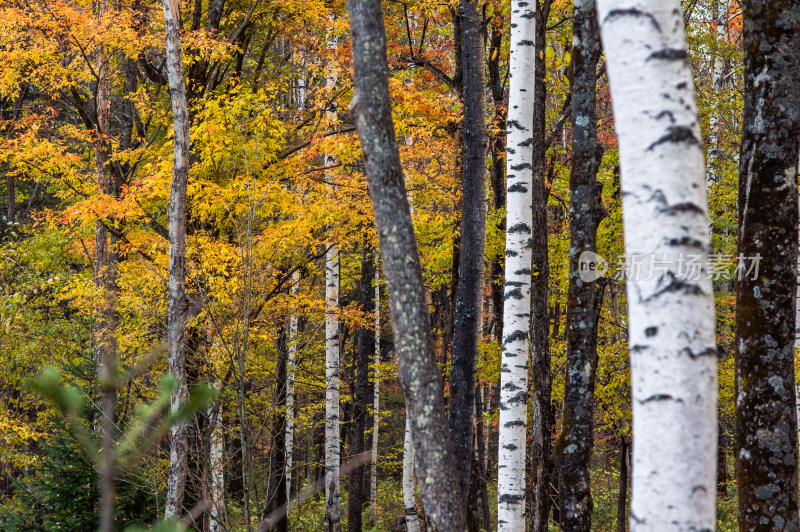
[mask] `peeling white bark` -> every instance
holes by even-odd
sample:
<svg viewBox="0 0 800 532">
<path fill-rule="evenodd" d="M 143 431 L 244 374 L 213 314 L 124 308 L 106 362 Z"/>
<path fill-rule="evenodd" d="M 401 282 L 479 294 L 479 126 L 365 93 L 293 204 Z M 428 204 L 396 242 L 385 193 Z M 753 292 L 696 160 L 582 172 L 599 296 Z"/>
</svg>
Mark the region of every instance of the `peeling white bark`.
<svg viewBox="0 0 800 532">
<path fill-rule="evenodd" d="M 686 49 L 680 0 L 598 0 L 598 13 L 607 62 L 621 162 L 626 256 L 644 256 L 644 267 L 627 281 L 629 308 L 633 412 L 633 459 L 631 531 L 681 531 L 715 529 L 717 419 L 716 414 L 716 353 L 712 280 L 687 278 L 680 273 L 680 257 L 696 257 L 705 265 L 710 244 L 705 191 L 703 151 L 698 127 L 692 75 Z M 648 262 L 655 259 L 663 269 L 648 276 Z"/>
<path fill-rule="evenodd" d="M 531 269 L 532 261 L 531 230 L 533 222 L 532 201 L 533 173 L 532 129 L 534 109 L 532 78 L 534 74 L 535 48 L 535 3 L 518 0 L 512 0 L 509 75 L 509 105 L 507 121 L 507 215 L 503 339 L 501 366 L 499 433 L 498 453 L 498 530 L 513 532 L 525 529 L 527 390 L 531 301 Z"/>
</svg>

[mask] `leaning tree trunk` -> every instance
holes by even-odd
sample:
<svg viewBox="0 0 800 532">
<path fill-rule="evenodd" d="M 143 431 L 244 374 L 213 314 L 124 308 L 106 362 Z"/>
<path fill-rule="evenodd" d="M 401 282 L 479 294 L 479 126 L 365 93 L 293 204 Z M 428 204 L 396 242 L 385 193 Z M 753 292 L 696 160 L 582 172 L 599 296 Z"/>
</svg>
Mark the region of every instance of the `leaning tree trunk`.
<svg viewBox="0 0 800 532">
<path fill-rule="evenodd" d="M 440 482 L 450 482 L 457 477 L 452 442 L 448 434 L 441 380 L 435 354 L 420 260 L 408 203 L 391 112 L 385 34 L 380 0 L 347 0 L 352 38 L 354 75 L 354 96 L 350 106 L 354 116 L 364 156 L 370 196 L 380 243 L 389 297 L 395 344 L 398 360 L 398 378 L 404 393 L 414 446 L 415 463 L 425 512 L 435 530 L 442 532 L 464 532 L 466 525 L 463 498 L 458 490 L 441 488 Z"/>
<path fill-rule="evenodd" d="M 462 197 L 461 241 L 469 244 L 461 247 L 458 266 L 459 273 L 455 308 L 453 341 L 449 382 L 450 388 L 449 426 L 454 445 L 459 484 L 465 506 L 467 501 L 473 446 L 473 429 L 475 370 L 480 333 L 484 271 L 484 256 L 486 209 L 486 191 L 485 187 L 487 135 L 485 120 L 485 67 L 482 22 L 476 0 L 461 0 L 459 6 L 461 21 L 461 46 L 463 66 L 463 144 L 461 153 Z"/>
<path fill-rule="evenodd" d="M 225 498 L 225 485 L 224 470 L 225 466 L 224 449 L 224 440 L 221 408 L 222 408 L 221 400 L 217 405 L 209 407 L 208 416 L 211 427 L 209 458 L 210 484 L 209 532 L 221 532 L 226 529 L 227 512 Z M 221 391 L 222 382 L 218 382 L 216 388 Z"/>
<path fill-rule="evenodd" d="M 736 423 L 736 467 L 739 498 L 739 525 L 742 530 L 798 530 L 797 429 L 794 390 L 794 323 L 796 304 L 798 227 L 797 165 L 800 140 L 800 56 L 798 46 L 800 31 L 800 1 L 796 0 L 743 0 L 744 81 L 745 101 L 739 178 L 738 241 L 739 258 L 747 264 L 738 279 L 736 306 L 736 370 L 737 396 Z M 747 273 L 745 268 L 758 264 L 757 271 Z"/>
<path fill-rule="evenodd" d="M 534 70 L 535 7 L 526 1 L 512 0 L 509 75 L 509 99 L 507 121 L 507 190 L 505 284 L 503 303 L 503 340 L 502 345 L 498 447 L 497 514 L 498 530 L 512 532 L 525 530 L 527 397 L 531 292 L 531 246 L 533 166 L 532 135 L 534 95 L 529 80 Z"/>
<path fill-rule="evenodd" d="M 703 153 L 697 119 L 693 81 L 685 40 L 680 0 L 598 0 L 599 19 L 606 56 L 620 155 L 626 255 L 643 266 L 636 268 L 629 264 L 628 294 L 633 418 L 633 467 L 630 529 L 635 530 L 711 530 L 715 529 L 716 417 L 716 352 L 713 287 L 705 268 L 711 243 L 706 205 Z M 694 259 L 700 268 L 685 268 L 688 259 Z"/>
<path fill-rule="evenodd" d="M 325 409 L 325 491 L 326 499 L 325 532 L 339 532 L 341 528 L 340 483 L 339 477 L 340 461 L 339 384 L 340 343 L 339 338 L 339 309 L 340 263 L 338 245 L 329 238 L 328 247 L 325 258 L 326 278 L 326 345 L 326 390 Z M 333 68 L 330 68 L 326 82 L 328 92 L 333 90 L 336 80 Z M 327 43 L 329 50 L 335 49 L 339 43 L 336 35 L 332 34 Z M 324 166 L 329 167 L 335 165 L 335 158 L 326 154 Z M 331 109 L 325 112 L 330 121 L 336 117 Z"/>
<path fill-rule="evenodd" d="M 596 94 L 596 73 L 600 50 L 600 44 L 594 0 L 575 0 L 573 20 L 572 78 L 573 146 L 570 180 L 570 224 L 569 279 L 566 318 L 567 340 L 567 362 L 562 432 L 559 441 L 561 529 L 565 531 L 590 531 L 593 505 L 589 469 L 593 443 L 594 392 L 597 360 L 596 279 L 598 272 L 584 268 L 595 262 L 598 226 L 604 214 L 601 195 L 602 186 L 596 179 L 602 153 L 597 141 Z"/>
<path fill-rule="evenodd" d="M 174 145 L 173 173 L 168 210 L 169 260 L 167 339 L 169 370 L 177 378 L 177 384 L 172 396 L 171 409 L 174 413 L 186 400 L 188 393 L 186 378 L 186 368 L 184 326 L 184 316 L 186 304 L 185 289 L 186 204 L 189 169 L 189 151 L 190 143 L 188 110 L 181 52 L 181 29 L 178 3 L 174 0 L 162 0 L 165 22 L 166 50 L 166 67 L 169 84 L 173 117 Z M 174 425 L 171 430 L 170 458 L 167 479 L 167 494 L 165 506 L 165 518 L 177 517 L 181 514 L 186 480 L 187 446 L 187 427 L 185 421 Z"/>
<path fill-rule="evenodd" d="M 367 402 L 372 390 L 369 385 L 369 364 L 370 352 L 374 346 L 375 332 L 370 326 L 362 326 L 359 331 L 355 364 L 356 380 L 353 414 L 353 427 L 352 454 L 357 456 L 366 452 L 365 439 L 365 433 L 367 422 Z M 360 532 L 362 528 L 362 512 L 364 500 L 363 489 L 367 465 L 360 462 L 353 470 L 350 476 L 348 499 L 348 529 L 352 532 Z M 359 292 L 359 306 L 365 314 L 373 312 L 374 303 L 372 285 L 375 275 L 375 265 L 371 247 L 366 243 L 362 257 L 362 268 Z"/>
</svg>

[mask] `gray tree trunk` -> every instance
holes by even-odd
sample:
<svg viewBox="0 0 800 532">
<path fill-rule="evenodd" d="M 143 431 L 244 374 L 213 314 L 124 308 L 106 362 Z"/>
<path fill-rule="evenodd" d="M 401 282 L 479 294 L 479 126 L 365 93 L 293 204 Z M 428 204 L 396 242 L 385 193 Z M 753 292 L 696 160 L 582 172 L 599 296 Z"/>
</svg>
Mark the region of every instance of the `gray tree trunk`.
<svg viewBox="0 0 800 532">
<path fill-rule="evenodd" d="M 466 525 L 464 506 L 460 491 L 452 489 L 442 489 L 442 482 L 451 483 L 457 476 L 451 439 L 448 434 L 441 380 L 436 360 L 419 255 L 408 203 L 391 112 L 385 34 L 380 0 L 347 0 L 352 39 L 354 75 L 354 96 L 351 106 L 364 155 L 370 195 L 382 253 L 384 272 L 387 284 L 396 350 L 398 357 L 398 377 L 406 399 L 407 414 L 410 418 L 417 474 L 425 512 L 435 530 L 442 532 L 464 532 Z"/>
</svg>

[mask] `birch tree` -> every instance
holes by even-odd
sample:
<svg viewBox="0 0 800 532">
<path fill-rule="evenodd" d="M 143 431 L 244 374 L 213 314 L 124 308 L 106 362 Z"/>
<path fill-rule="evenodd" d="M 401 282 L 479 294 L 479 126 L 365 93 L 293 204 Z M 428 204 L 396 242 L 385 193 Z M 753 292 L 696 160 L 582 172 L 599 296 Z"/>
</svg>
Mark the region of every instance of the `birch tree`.
<svg viewBox="0 0 800 532">
<path fill-rule="evenodd" d="M 381 333 L 381 314 L 380 281 L 379 265 L 376 264 L 375 272 L 374 291 L 375 306 L 374 317 L 375 338 L 374 351 L 373 392 L 373 419 L 370 466 L 370 526 L 374 527 L 377 521 L 377 468 L 380 412 L 380 373 L 378 365 L 381 361 L 381 351 L 380 347 Z"/>
<path fill-rule="evenodd" d="M 175 413 L 186 400 L 188 393 L 186 378 L 186 368 L 184 326 L 184 316 L 186 304 L 185 288 L 186 204 L 189 168 L 190 129 L 184 76 L 182 63 L 180 14 L 177 0 L 162 0 L 165 22 L 166 56 L 165 67 L 167 71 L 173 117 L 174 147 L 173 170 L 168 211 L 169 260 L 167 339 L 169 370 L 176 376 L 176 387 L 172 395 L 171 412 Z M 170 459 L 167 480 L 167 492 L 164 515 L 168 518 L 179 516 L 182 511 L 184 490 L 186 481 L 187 445 L 187 429 L 185 421 L 171 427 Z"/>
<path fill-rule="evenodd" d="M 586 275 L 590 270 L 582 271 L 588 264 L 583 253 L 592 258 L 597 249 L 597 228 L 604 215 L 601 195 L 602 187 L 596 179 L 602 153 L 597 142 L 596 93 L 596 73 L 600 52 L 600 44 L 594 0 L 574 0 L 573 21 L 572 76 L 571 84 L 573 120 L 572 139 L 573 152 L 570 179 L 570 225 L 569 280 L 567 304 L 567 354 L 562 431 L 559 441 L 561 528 L 566 531 L 590 530 L 593 505 L 589 467 L 593 445 L 594 388 L 597 365 L 597 323 L 595 316 L 598 307 L 595 279 Z"/>
<path fill-rule="evenodd" d="M 509 72 L 509 96 L 507 122 L 507 191 L 505 281 L 503 304 L 503 339 L 501 365 L 499 429 L 498 438 L 498 531 L 516 531 L 525 529 L 527 392 L 531 295 L 531 228 L 533 220 L 532 203 L 533 168 L 532 156 L 533 93 L 529 79 L 534 70 L 535 6 L 523 0 L 512 0 Z"/>
<path fill-rule="evenodd" d="M 792 327 L 796 309 L 798 234 L 797 168 L 800 139 L 800 60 L 797 37 L 800 33 L 800 3 L 796 0 L 747 0 L 742 2 L 743 11 L 744 75 L 744 108 L 741 156 L 739 169 L 738 248 L 740 260 L 758 261 L 758 270 L 738 277 L 736 304 L 736 468 L 739 491 L 739 524 L 742 530 L 794 530 L 798 528 L 797 433 L 794 386 L 794 353 L 795 333 Z"/>
<path fill-rule="evenodd" d="M 633 414 L 633 466 L 630 520 L 631 530 L 714 530 L 717 427 L 716 408 L 716 349 L 712 283 L 705 271 L 710 243 L 704 181 L 703 153 L 697 120 L 693 80 L 686 48 L 681 7 L 679 0 L 598 0 L 599 23 L 605 49 L 620 156 L 626 256 L 645 265 L 637 270 L 632 268 L 627 282 Z M 682 260 L 693 258 L 703 267 L 696 272 L 678 270 Z M 647 265 L 659 261 L 660 269 L 649 275 Z"/>
<path fill-rule="evenodd" d="M 291 499 L 292 468 L 294 436 L 294 411 L 295 389 L 295 375 L 298 335 L 298 325 L 299 319 L 298 310 L 296 309 L 290 314 L 289 327 L 289 339 L 287 365 L 286 400 L 285 450 L 286 456 L 286 490 L 287 498 Z M 300 274 L 298 269 L 292 275 L 292 281 L 290 292 L 293 297 L 297 296 Z"/>
<path fill-rule="evenodd" d="M 338 245 L 329 238 L 328 247 L 325 257 L 326 287 L 325 305 L 326 311 L 326 341 L 325 345 L 326 361 L 325 435 L 325 483 L 326 507 L 325 528 L 326 532 L 339 532 L 341 528 L 340 483 L 339 479 L 340 457 L 339 394 L 339 306 L 340 266 Z M 331 66 L 328 71 L 326 82 L 326 89 L 331 93 L 336 83 L 335 67 Z M 335 50 L 338 44 L 336 33 L 330 32 L 327 45 L 329 50 Z M 326 153 L 324 167 L 332 167 L 335 163 L 335 158 Z M 335 112 L 329 108 L 325 113 L 329 122 L 335 120 Z M 332 16 L 328 19 L 333 22 Z"/>
<path fill-rule="evenodd" d="M 416 506 L 414 475 L 414 452 L 411 431 L 410 419 L 407 414 L 404 435 L 403 459 L 402 480 L 402 486 L 404 509 L 405 522 L 407 532 L 419 532 L 420 529 Z"/>
<path fill-rule="evenodd" d="M 435 354 L 420 260 L 409 207 L 391 112 L 385 32 L 380 0 L 347 0 L 353 49 L 354 95 L 349 108 L 354 116 L 364 157 L 370 196 L 381 249 L 398 360 L 398 377 L 405 396 L 414 447 L 415 462 L 425 511 L 434 529 L 443 532 L 464 532 L 466 521 L 462 496 L 457 490 L 441 489 L 436 480 L 457 478 L 452 442 L 448 434 L 442 386 Z"/>
</svg>

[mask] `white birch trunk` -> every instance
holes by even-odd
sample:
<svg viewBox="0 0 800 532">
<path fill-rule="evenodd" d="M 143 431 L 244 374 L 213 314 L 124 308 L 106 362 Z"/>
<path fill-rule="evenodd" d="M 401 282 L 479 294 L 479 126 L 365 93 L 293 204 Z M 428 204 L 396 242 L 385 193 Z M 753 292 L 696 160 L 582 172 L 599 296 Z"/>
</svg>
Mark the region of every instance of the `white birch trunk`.
<svg viewBox="0 0 800 532">
<path fill-rule="evenodd" d="M 728 0 L 718 0 L 714 6 L 714 17 L 716 25 L 716 34 L 712 72 L 712 86 L 718 97 L 722 95 L 723 57 L 723 49 L 726 35 L 728 8 Z M 718 181 L 720 177 L 719 160 L 720 126 L 720 113 L 716 105 L 709 117 L 709 134 L 707 184 Z"/>
<path fill-rule="evenodd" d="M 340 268 L 338 249 L 335 245 L 330 247 L 326 255 L 326 411 L 325 434 L 325 479 L 326 507 L 326 531 L 333 532 L 340 530 L 340 494 L 339 479 L 340 457 L 339 394 L 339 344 L 338 327 Z"/>
<path fill-rule="evenodd" d="M 407 414 L 404 442 L 404 452 L 403 465 L 402 484 L 404 505 L 405 521 L 408 532 L 419 532 L 420 530 L 416 508 L 414 476 L 414 451 L 411 433 L 410 419 Z"/>
<path fill-rule="evenodd" d="M 380 374 L 379 369 L 380 357 L 381 353 L 380 348 L 381 319 L 380 312 L 381 308 L 380 297 L 380 264 L 375 271 L 375 333 L 373 387 L 373 423 L 372 440 L 370 464 L 370 523 L 373 528 L 377 522 L 377 460 L 378 454 L 379 420 L 380 405 L 379 398 Z"/>
<path fill-rule="evenodd" d="M 525 529 L 527 391 L 531 302 L 531 276 L 532 254 L 531 248 L 533 165 L 532 132 L 534 105 L 533 83 L 535 54 L 535 3 L 512 0 L 509 75 L 509 105 L 507 123 L 507 216 L 503 338 L 501 365 L 500 406 L 498 453 L 498 530 L 513 532 Z"/>
<path fill-rule="evenodd" d="M 340 459 L 339 392 L 339 303 L 340 269 L 338 246 L 329 241 L 325 259 L 326 269 L 326 411 L 325 434 L 325 481 L 326 509 L 325 528 L 326 532 L 339 532 L 341 527 L 340 483 L 339 479 Z M 331 94 L 336 83 L 335 69 L 331 67 L 326 80 L 326 87 Z M 339 41 L 335 34 L 330 34 L 327 45 L 329 50 L 335 50 Z M 335 158 L 326 154 L 324 163 L 326 167 L 335 165 Z M 330 123 L 336 119 L 334 111 L 328 110 L 325 115 Z M 333 18 L 329 15 L 329 21 L 333 24 Z M 330 184 L 325 187 L 330 191 Z"/>
<path fill-rule="evenodd" d="M 221 407 L 221 402 L 218 406 L 209 408 L 209 415 L 213 428 L 211 435 L 209 459 L 210 479 L 210 509 L 209 532 L 221 532 L 225 530 L 226 513 L 224 471 L 224 445 Z M 221 389 L 221 383 L 217 383 L 217 389 Z"/>
<path fill-rule="evenodd" d="M 290 316 L 289 327 L 289 340 L 287 362 L 286 407 L 285 444 L 286 461 L 285 466 L 286 488 L 287 499 L 291 500 L 292 461 L 293 457 L 294 427 L 294 399 L 298 325 L 298 311 L 294 310 Z M 300 275 L 299 271 L 295 271 L 292 276 L 291 296 L 296 296 L 300 279 Z"/>
<path fill-rule="evenodd" d="M 644 264 L 639 270 L 629 265 L 628 295 L 633 415 L 633 457 L 631 531 L 662 531 L 715 530 L 717 420 L 716 393 L 716 360 L 713 287 L 705 272 L 710 241 L 705 190 L 703 151 L 698 126 L 692 75 L 687 55 L 680 0 L 597 0 L 599 19 L 606 56 L 620 155 L 626 255 Z M 681 259 L 695 258 L 704 268 L 698 276 L 681 269 Z"/>
<path fill-rule="evenodd" d="M 177 383 L 171 399 L 171 412 L 175 413 L 187 399 L 185 339 L 184 335 L 186 304 L 185 286 L 186 206 L 189 164 L 190 129 L 186 91 L 182 62 L 179 2 L 175 0 L 162 0 L 165 24 L 166 62 L 173 117 L 174 144 L 173 171 L 168 209 L 169 263 L 167 338 L 169 369 L 175 376 Z M 186 421 L 171 426 L 170 458 L 167 476 L 167 491 L 165 507 L 165 519 L 177 518 L 182 514 L 188 452 Z"/>
</svg>

